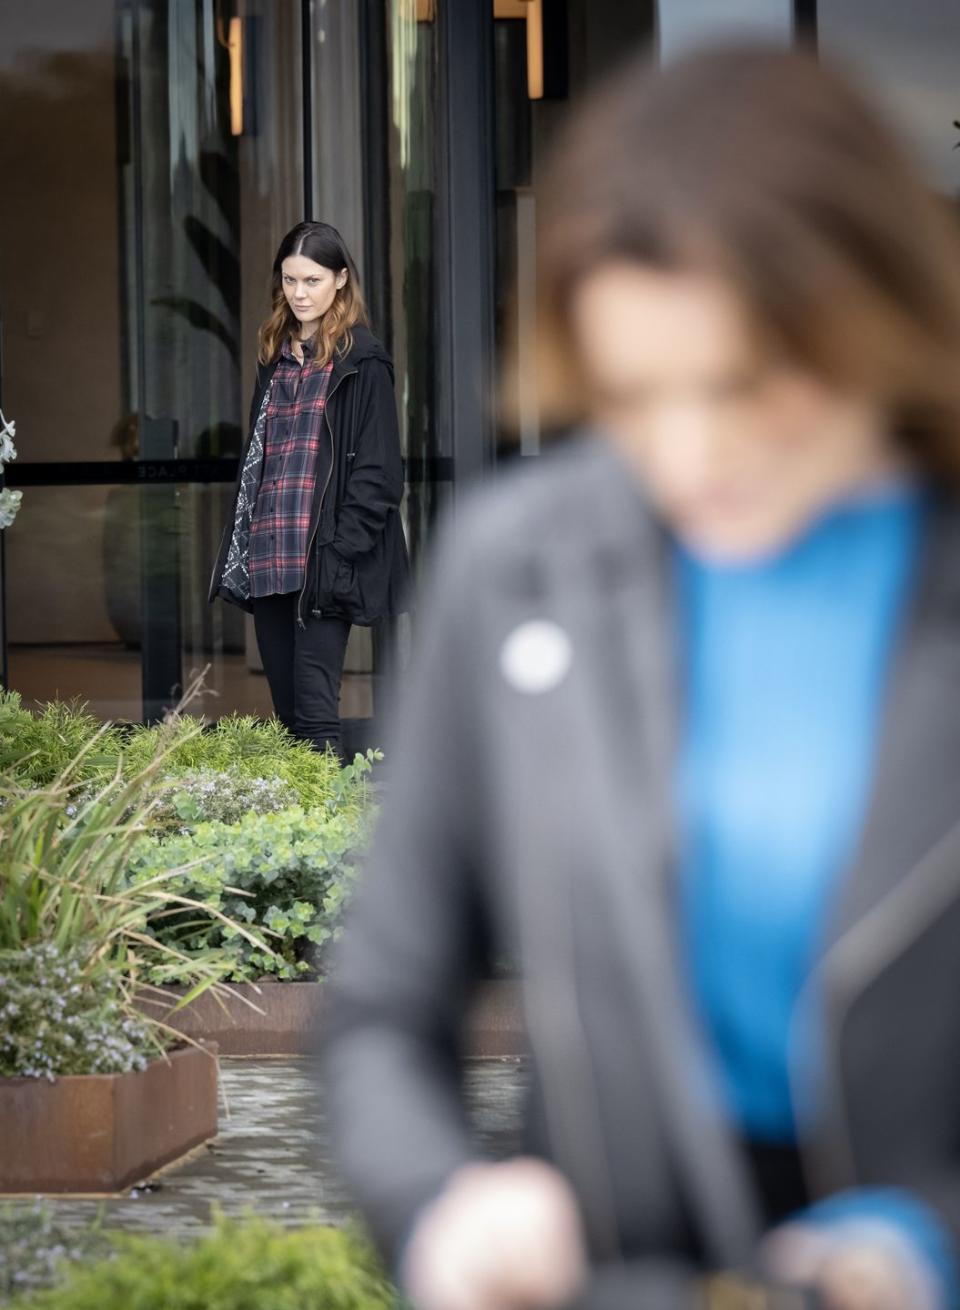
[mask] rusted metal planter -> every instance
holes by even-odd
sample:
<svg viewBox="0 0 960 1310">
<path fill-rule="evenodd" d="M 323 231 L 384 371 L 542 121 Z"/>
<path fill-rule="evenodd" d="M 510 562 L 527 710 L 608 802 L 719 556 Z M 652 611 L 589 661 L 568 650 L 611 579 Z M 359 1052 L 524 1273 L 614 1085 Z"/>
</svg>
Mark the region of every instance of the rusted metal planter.
<svg viewBox="0 0 960 1310">
<path fill-rule="evenodd" d="M 324 1004 L 324 988 L 321 982 L 290 982 L 254 984 L 229 984 L 230 995 L 215 996 L 208 990 L 181 1011 L 167 1015 L 157 1008 L 153 998 L 142 1006 L 145 1012 L 194 1039 L 215 1042 L 223 1056 L 311 1054 L 315 1049 L 319 1036 Z M 173 1005 L 180 993 L 176 988 L 165 988 Z"/>
<path fill-rule="evenodd" d="M 0 1193 L 107 1193 L 121 1191 L 217 1134 L 217 1047 L 206 1043 L 206 1049 L 188 1047 L 172 1052 L 167 1060 L 154 1060 L 144 1071 L 112 1075 L 65 1076 L 52 1083 L 32 1078 L 0 1078 Z"/>
<path fill-rule="evenodd" d="M 222 1056 L 314 1054 L 322 1035 L 326 991 L 323 982 L 286 982 L 230 985 L 234 995 L 221 1002 L 208 991 L 175 1015 L 164 1015 L 151 1005 L 148 1012 L 193 1038 L 216 1042 Z M 519 984 L 512 980 L 498 980 L 486 984 L 470 1023 L 468 1051 L 471 1056 L 499 1057 L 523 1053 L 523 1036 Z"/>
</svg>

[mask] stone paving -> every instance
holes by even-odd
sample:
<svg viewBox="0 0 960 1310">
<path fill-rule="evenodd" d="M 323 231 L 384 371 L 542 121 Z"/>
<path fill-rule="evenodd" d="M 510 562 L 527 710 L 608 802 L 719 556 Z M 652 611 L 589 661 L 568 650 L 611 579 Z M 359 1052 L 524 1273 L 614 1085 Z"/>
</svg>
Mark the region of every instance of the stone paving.
<svg viewBox="0 0 960 1310">
<path fill-rule="evenodd" d="M 221 1060 L 221 1086 L 227 1106 L 221 1105 L 220 1133 L 216 1139 L 155 1176 L 146 1186 L 109 1199 L 48 1197 L 58 1219 L 70 1228 L 83 1226 L 103 1211 L 104 1226 L 167 1233 L 196 1231 L 209 1223 L 212 1204 L 233 1215 L 248 1210 L 291 1223 L 313 1218 L 338 1223 L 350 1215 L 350 1202 L 331 1168 L 328 1127 L 313 1064 L 302 1058 Z M 516 1144 L 524 1077 L 523 1063 L 513 1058 L 470 1061 L 466 1079 L 467 1100 L 479 1145 L 490 1155 L 508 1153 Z"/>
</svg>

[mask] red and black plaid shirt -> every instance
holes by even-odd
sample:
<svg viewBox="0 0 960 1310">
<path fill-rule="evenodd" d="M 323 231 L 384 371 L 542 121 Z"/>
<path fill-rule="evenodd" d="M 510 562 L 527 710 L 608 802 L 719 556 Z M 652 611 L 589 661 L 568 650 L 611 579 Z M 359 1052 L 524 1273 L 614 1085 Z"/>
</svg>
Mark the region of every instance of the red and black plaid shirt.
<svg viewBox="0 0 960 1310">
<path fill-rule="evenodd" d="M 286 343 L 273 376 L 266 414 L 263 466 L 259 490 L 251 519 L 248 563 L 251 598 L 298 591 L 303 583 L 318 455 L 324 431 L 323 415 L 333 362 L 318 368 L 306 350 L 302 367 Z"/>
</svg>

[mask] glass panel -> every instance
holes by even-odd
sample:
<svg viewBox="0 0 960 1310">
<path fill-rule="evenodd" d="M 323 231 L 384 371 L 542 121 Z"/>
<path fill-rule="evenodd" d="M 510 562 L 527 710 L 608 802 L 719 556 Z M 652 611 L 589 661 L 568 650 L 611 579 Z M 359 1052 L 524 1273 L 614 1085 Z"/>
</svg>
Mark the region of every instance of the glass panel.
<svg viewBox="0 0 960 1310">
<path fill-rule="evenodd" d="M 270 265 L 279 237 L 302 216 L 300 2 L 291 0 L 37 0 L 29 6 L 5 6 L 0 17 L 0 121 L 16 127 L 0 134 L 4 202 L 0 209 L 0 302 L 3 306 L 4 410 L 17 421 L 19 465 L 109 461 L 131 484 L 153 475 L 222 479 L 208 483 L 116 486 L 26 485 L 21 513 L 7 540 L 7 605 L 11 684 L 35 699 L 62 694 L 86 696 L 101 713 L 136 719 L 174 702 L 191 671 L 210 666 L 208 712 L 270 712 L 270 701 L 244 614 L 206 603 L 207 584 L 231 498 L 231 468 L 242 442 L 254 376 L 258 327 L 268 311 Z M 89 483 L 94 473 L 35 469 L 32 474 Z"/>
<path fill-rule="evenodd" d="M 142 420 L 171 419 L 175 427 L 157 436 L 148 458 L 173 453 L 187 457 L 237 455 L 242 439 L 247 397 L 253 385 L 258 327 L 268 311 L 269 271 L 277 241 L 301 217 L 299 4 L 294 0 L 245 4 L 239 17 L 232 6 L 201 0 L 172 0 L 164 6 L 133 6 L 121 23 L 120 58 L 128 71 L 131 151 L 123 166 L 126 217 L 134 233 L 126 248 L 126 284 L 137 288 L 143 340 L 142 386 L 137 400 Z"/>
<path fill-rule="evenodd" d="M 228 710 L 267 718 L 273 711 L 250 622 L 239 611 L 226 606 L 208 607 L 205 584 L 201 592 L 191 585 L 207 552 L 206 535 L 216 489 L 194 483 L 144 487 L 33 487 L 8 535 L 8 601 L 12 618 L 9 651 L 11 685 L 33 704 L 55 696 L 87 700 L 94 714 L 133 722 L 141 717 L 141 666 L 144 601 L 157 620 L 183 635 L 183 681 L 169 689 L 169 704 L 202 673 L 206 688 L 192 709 L 213 719 Z M 341 706 L 344 717 L 371 716 L 369 632 L 355 631 L 346 663 Z M 20 566 L 32 554 L 39 554 L 32 571 Z"/>
<path fill-rule="evenodd" d="M 8 648 L 10 684 L 31 704 L 57 697 L 86 700 L 94 713 L 106 718 L 134 721 L 141 717 L 141 677 L 139 603 L 141 590 L 139 536 L 144 503 L 157 488 L 83 486 L 29 488 L 15 523 L 6 533 L 7 564 Z"/>
<path fill-rule="evenodd" d="M 392 346 L 396 371 L 402 449 L 407 461 L 406 533 L 414 560 L 419 558 L 442 497 L 436 460 L 451 453 L 436 425 L 434 389 L 434 268 L 433 223 L 436 181 L 434 175 L 434 120 L 436 89 L 436 25 L 433 5 L 409 0 L 391 0 L 389 11 L 390 114 L 389 153 L 391 255 Z"/>
<path fill-rule="evenodd" d="M 496 324 L 498 354 L 507 379 L 529 379 L 533 368 L 532 322 L 535 296 L 536 226 L 535 184 L 547 158 L 550 143 L 571 104 L 626 54 L 652 38 L 654 27 L 653 5 L 645 0 L 626 6 L 615 0 L 571 0 L 567 12 L 567 77 L 559 79 L 569 94 L 556 98 L 531 98 L 528 76 L 528 38 L 537 39 L 536 30 L 513 0 L 494 0 L 494 155 L 496 202 Z M 516 422 L 498 433 L 497 459 L 540 454 L 543 439 L 533 398 L 526 387 L 506 400 Z M 562 21 L 562 14 L 544 9 L 545 23 Z"/>
<path fill-rule="evenodd" d="M 658 43 L 662 59 L 670 60 L 693 48 L 720 40 L 767 40 L 788 45 L 792 39 L 794 22 L 793 0 L 727 0 L 719 5 L 706 0 L 658 0 Z"/>
<path fill-rule="evenodd" d="M 818 41 L 825 54 L 844 59 L 888 105 L 933 182 L 946 195 L 955 196 L 960 188 L 960 155 L 957 151 L 958 132 L 954 124 L 960 113 L 957 88 L 960 83 L 960 7 L 937 0 L 915 0 L 907 6 L 896 0 L 818 0 Z"/>
<path fill-rule="evenodd" d="M 364 261 L 364 174 L 365 169 L 361 72 L 361 4 L 327 3 L 314 7 L 313 94 L 315 141 L 313 163 L 313 217 L 333 225 L 340 231 L 357 265 L 363 286 L 368 279 Z"/>
<path fill-rule="evenodd" d="M 30 4 L 2 6 L 0 25 L 0 176 L 3 180 L 3 201 L 0 205 L 0 303 L 3 313 L 3 392 L 5 412 L 16 420 L 20 461 L 120 460 L 119 421 L 123 412 L 122 297 L 119 226 L 118 129 L 113 0 L 87 0 L 82 6 L 54 0 L 33 0 Z M 21 558 L 19 567 L 30 568 L 30 560 Z"/>
<path fill-rule="evenodd" d="M 515 366 L 505 370 L 512 383 L 531 376 L 529 354 L 532 336 L 527 327 L 532 321 L 536 286 L 534 274 L 536 250 L 534 229 L 536 212 L 533 183 L 535 117 L 539 118 L 544 103 L 534 104 L 528 93 L 528 23 L 523 17 L 495 18 L 494 29 L 494 168 L 496 203 L 496 333 L 499 356 L 505 359 L 508 350 L 516 350 Z M 498 434 L 497 453 L 501 461 L 513 454 L 536 455 L 540 448 L 540 428 L 535 406 L 530 404 L 529 388 L 523 387 L 510 397 L 508 407 L 517 424 Z"/>
<path fill-rule="evenodd" d="M 127 279 L 138 286 L 143 345 L 140 458 L 216 459 L 240 454 L 255 373 L 258 327 L 269 311 L 270 268 L 278 240 L 302 216 L 300 4 L 293 0 L 215 6 L 202 0 L 174 0 L 168 5 L 135 10 L 122 40 L 130 71 L 130 122 L 136 126 L 127 171 L 141 248 L 133 251 Z M 174 685 L 190 684 L 190 675 L 207 667 L 207 682 L 218 693 L 204 705 L 208 713 L 272 711 L 248 621 L 240 611 L 206 601 L 209 577 L 232 500 L 231 484 L 185 487 L 178 498 L 180 651 L 169 650 L 146 668 L 148 716 L 160 711 Z M 163 596 L 147 625 L 164 622 Z"/>
<path fill-rule="evenodd" d="M 0 303 L 3 309 L 3 409 L 17 423 L 18 468 L 27 462 L 121 461 L 125 436 L 120 423 L 124 410 L 123 321 L 118 144 L 120 137 L 114 45 L 114 0 L 91 0 L 83 6 L 39 0 L 29 5 L 5 5 L 0 15 L 0 162 L 4 196 L 0 209 Z M 89 699 L 97 712 L 125 718 L 140 717 L 140 662 L 138 652 L 125 646 L 110 618 L 118 594 L 136 586 L 136 564 L 126 554 L 123 536 L 104 536 L 122 497 L 127 507 L 138 504 L 136 489 L 57 486 L 26 488 L 17 522 L 5 535 L 9 682 L 31 701 L 61 694 Z"/>
<path fill-rule="evenodd" d="M 315 137 L 312 164 L 312 213 L 317 219 L 331 223 L 339 230 L 355 261 L 371 315 L 375 309 L 375 294 L 370 282 L 372 271 L 366 267 L 365 216 L 366 209 L 365 172 L 370 166 L 376 167 L 380 161 L 370 159 L 367 152 L 375 148 L 364 137 L 364 96 L 370 94 L 363 77 L 362 5 L 324 2 L 313 9 L 312 86 L 313 121 Z M 374 654 L 371 629 L 353 628 L 346 657 L 341 699 L 341 718 L 372 718 Z M 383 339 L 389 341 L 389 324 L 378 322 L 374 314 L 371 327 Z M 373 213 L 369 221 L 383 223 L 382 215 Z"/>
</svg>

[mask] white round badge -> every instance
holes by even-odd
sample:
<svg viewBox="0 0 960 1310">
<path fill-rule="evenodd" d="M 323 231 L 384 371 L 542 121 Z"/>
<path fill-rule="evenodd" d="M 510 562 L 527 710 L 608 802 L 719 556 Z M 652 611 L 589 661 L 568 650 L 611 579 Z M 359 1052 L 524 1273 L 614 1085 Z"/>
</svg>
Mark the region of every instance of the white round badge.
<svg viewBox="0 0 960 1310">
<path fill-rule="evenodd" d="M 566 675 L 572 663 L 573 649 L 567 633 L 555 623 L 543 620 L 533 620 L 520 625 L 506 639 L 500 652 L 500 668 L 505 679 L 514 689 L 527 694 L 540 694 L 555 688 Z"/>
</svg>

